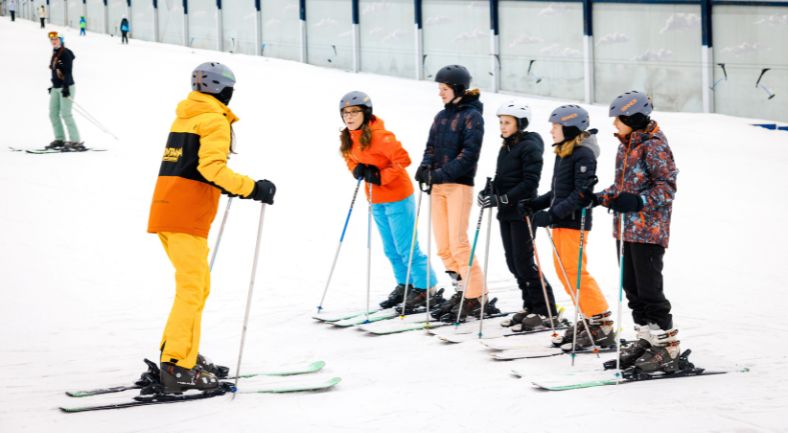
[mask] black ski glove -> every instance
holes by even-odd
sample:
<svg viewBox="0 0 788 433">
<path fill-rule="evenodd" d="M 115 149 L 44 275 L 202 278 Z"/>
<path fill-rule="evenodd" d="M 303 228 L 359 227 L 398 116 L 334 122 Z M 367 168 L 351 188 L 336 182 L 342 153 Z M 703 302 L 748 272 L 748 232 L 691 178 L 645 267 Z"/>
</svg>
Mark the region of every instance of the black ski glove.
<svg viewBox="0 0 788 433">
<path fill-rule="evenodd" d="M 518 201 L 517 206 L 518 213 L 523 220 L 526 217 L 531 215 L 534 211 L 533 206 L 533 202 L 532 204 L 533 199 L 525 199 Z"/>
<path fill-rule="evenodd" d="M 532 222 L 537 227 L 545 227 L 549 226 L 552 222 L 553 218 L 552 214 L 548 211 L 539 211 L 534 214 Z"/>
<path fill-rule="evenodd" d="M 430 172 L 429 166 L 425 165 L 421 165 L 417 170 L 415 176 L 415 180 L 420 183 L 427 184 L 428 182 L 429 170 Z"/>
<path fill-rule="evenodd" d="M 51 93 L 52 87 L 49 87 L 47 90 L 50 95 Z"/>
<path fill-rule="evenodd" d="M 498 197 L 494 194 L 488 193 L 483 190 L 478 193 L 477 199 L 477 204 L 482 208 L 489 208 L 498 206 L 499 202 Z"/>
<path fill-rule="evenodd" d="M 626 192 L 621 192 L 619 195 L 612 199 L 609 208 L 619 213 L 638 212 L 644 207 L 644 203 L 641 197 L 638 195 Z"/>
<path fill-rule="evenodd" d="M 365 178 L 366 175 L 367 165 L 359 163 L 354 169 L 352 173 L 355 179 L 361 179 Z"/>
<path fill-rule="evenodd" d="M 441 184 L 445 182 L 445 177 L 442 170 L 438 169 L 439 170 L 434 170 L 429 172 L 428 179 L 428 183 L 431 185 Z"/>
<path fill-rule="evenodd" d="M 591 189 L 586 189 L 581 191 L 578 198 L 578 202 L 581 208 L 588 207 L 592 208 L 599 205 L 599 199 Z"/>
<path fill-rule="evenodd" d="M 379 170 L 377 166 L 371 165 L 366 165 L 365 179 L 367 183 L 369 183 L 380 186 L 381 184 L 381 175 Z"/>
<path fill-rule="evenodd" d="M 267 180 L 258 180 L 255 184 L 255 186 L 251 194 L 247 197 L 257 201 L 271 205 L 274 203 L 274 196 L 276 192 L 276 187 L 271 181 Z"/>
<path fill-rule="evenodd" d="M 68 98 L 70 95 L 69 86 L 65 86 L 65 84 L 62 89 L 62 95 L 64 98 Z"/>
</svg>

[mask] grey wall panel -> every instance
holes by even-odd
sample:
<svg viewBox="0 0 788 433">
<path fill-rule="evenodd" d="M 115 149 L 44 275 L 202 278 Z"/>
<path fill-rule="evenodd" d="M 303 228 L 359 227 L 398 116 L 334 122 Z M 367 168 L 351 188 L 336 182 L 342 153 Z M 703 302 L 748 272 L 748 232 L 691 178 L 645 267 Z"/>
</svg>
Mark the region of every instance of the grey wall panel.
<svg viewBox="0 0 788 433">
<path fill-rule="evenodd" d="M 472 87 L 487 89 L 491 86 L 491 76 L 489 6 L 487 1 L 448 0 L 425 0 L 423 4 L 423 25 L 425 64 L 425 78 L 431 80 L 440 68 L 449 64 L 460 64 L 468 68 L 473 78 Z"/>
<path fill-rule="evenodd" d="M 415 37 L 414 8 L 412 0 L 360 0 L 361 69 L 366 72 L 411 78 L 415 76 Z"/>
<path fill-rule="evenodd" d="M 780 7 L 755 7 L 715 6 L 713 12 L 715 72 L 715 110 L 720 113 L 773 120 L 788 121 L 788 8 Z M 724 63 L 729 79 L 725 80 L 722 70 L 716 63 Z M 758 87 L 756 82 L 764 68 L 771 69 L 763 75 Z M 770 99 L 771 94 L 776 95 Z"/>
<path fill-rule="evenodd" d="M 273 57 L 299 61 L 300 51 L 300 33 L 299 4 L 298 0 L 266 0 L 262 2 L 263 36 L 263 55 Z"/>
<path fill-rule="evenodd" d="M 104 6 L 102 0 L 87 0 L 87 31 L 104 33 Z"/>
<path fill-rule="evenodd" d="M 61 25 L 65 25 L 65 2 L 62 0 L 51 0 L 49 8 L 49 19 L 52 24 Z"/>
<path fill-rule="evenodd" d="M 702 111 L 702 98 L 700 64 L 701 58 L 700 6 L 689 5 L 606 4 L 602 3 L 594 6 L 595 60 L 595 70 L 596 102 L 607 104 L 624 91 L 635 89 L 645 91 L 652 97 L 655 107 L 660 110 L 681 111 Z"/>
<path fill-rule="evenodd" d="M 127 17 L 127 5 L 125 0 L 108 0 L 109 30 L 110 34 L 116 36 L 120 36 L 120 23 L 122 18 Z"/>
<path fill-rule="evenodd" d="M 237 53 L 252 54 L 256 53 L 255 47 L 256 43 L 256 12 L 253 0 L 238 0 L 234 1 L 223 1 L 224 50 Z"/>
<path fill-rule="evenodd" d="M 217 50 L 218 46 L 217 9 L 215 0 L 189 0 L 189 44 L 191 47 Z"/>
<path fill-rule="evenodd" d="M 158 4 L 159 22 L 159 36 L 161 42 L 179 45 L 183 45 L 183 10 L 181 0 L 159 0 Z"/>
<path fill-rule="evenodd" d="M 584 95 L 583 48 L 583 21 L 582 8 L 579 3 L 560 3 L 509 1 L 502 1 L 499 5 L 500 26 L 501 78 L 501 88 L 505 90 L 530 94 L 583 100 Z"/>
<path fill-rule="evenodd" d="M 154 41 L 155 36 L 154 21 L 154 13 L 155 11 L 152 5 L 152 1 L 146 0 L 132 0 L 132 9 L 130 21 L 130 35 L 132 38 L 150 41 Z"/>
<path fill-rule="evenodd" d="M 352 45 L 351 2 L 347 0 L 307 0 L 307 7 L 308 63 L 316 65 L 333 67 L 348 70 L 352 69 Z"/>
<path fill-rule="evenodd" d="M 81 0 L 69 0 L 67 5 L 68 9 L 68 26 L 79 29 L 79 20 L 83 13 L 83 5 Z"/>
</svg>

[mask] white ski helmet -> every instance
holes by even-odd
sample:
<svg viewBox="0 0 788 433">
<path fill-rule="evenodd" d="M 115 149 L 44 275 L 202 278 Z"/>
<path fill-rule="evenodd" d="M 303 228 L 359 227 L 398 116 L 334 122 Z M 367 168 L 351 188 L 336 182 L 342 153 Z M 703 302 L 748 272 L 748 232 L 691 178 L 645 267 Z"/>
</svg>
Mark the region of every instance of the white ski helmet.
<svg viewBox="0 0 788 433">
<path fill-rule="evenodd" d="M 526 104 L 513 101 L 509 101 L 502 104 L 498 109 L 496 113 L 498 117 L 505 115 L 511 116 L 517 119 L 518 123 L 518 130 L 524 130 L 530 123 L 531 112 L 530 107 Z"/>
<path fill-rule="evenodd" d="M 226 66 L 217 62 L 206 62 L 197 66 L 192 73 L 191 82 L 193 90 L 214 95 L 219 94 L 227 87 L 234 87 L 236 80 L 235 76 L 231 70 Z"/>
</svg>

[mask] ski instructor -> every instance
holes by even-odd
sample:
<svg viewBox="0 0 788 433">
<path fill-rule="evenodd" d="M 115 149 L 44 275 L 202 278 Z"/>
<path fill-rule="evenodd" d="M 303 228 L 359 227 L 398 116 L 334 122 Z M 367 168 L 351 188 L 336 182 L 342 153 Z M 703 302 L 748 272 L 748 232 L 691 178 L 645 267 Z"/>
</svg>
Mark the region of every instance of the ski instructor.
<svg viewBox="0 0 788 433">
<path fill-rule="evenodd" d="M 175 299 L 160 344 L 161 356 L 160 360 L 161 380 L 166 394 L 179 394 L 188 389 L 209 390 L 219 387 L 218 376 L 225 374 L 198 354 L 202 312 L 210 290 L 210 274 L 207 237 L 216 213 L 221 192 L 272 205 L 276 189 L 273 183 L 267 180 L 256 181 L 232 171 L 227 165 L 228 154 L 233 151 L 232 126 L 238 119 L 228 107 L 232 96 L 236 80 L 232 71 L 224 65 L 216 62 L 208 62 L 200 65 L 193 71 L 191 81 L 193 91 L 177 106 L 175 119 L 168 137 L 153 196 L 149 219 L 148 232 L 157 234 L 175 270 Z"/>
</svg>

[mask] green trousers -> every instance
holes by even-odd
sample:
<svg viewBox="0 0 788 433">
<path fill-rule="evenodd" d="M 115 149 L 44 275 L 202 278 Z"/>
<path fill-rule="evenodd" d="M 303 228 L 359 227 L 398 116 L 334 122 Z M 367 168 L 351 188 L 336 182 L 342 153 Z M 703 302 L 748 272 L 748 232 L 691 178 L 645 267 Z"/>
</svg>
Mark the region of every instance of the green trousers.
<svg viewBox="0 0 788 433">
<path fill-rule="evenodd" d="M 80 142 L 80 136 L 72 112 L 73 99 L 75 96 L 75 85 L 69 86 L 70 96 L 66 98 L 62 96 L 62 88 L 52 88 L 50 93 L 49 112 L 51 122 L 56 140 L 66 141 L 66 137 L 63 125 L 64 121 L 68 132 L 69 141 L 74 142 Z"/>
</svg>

